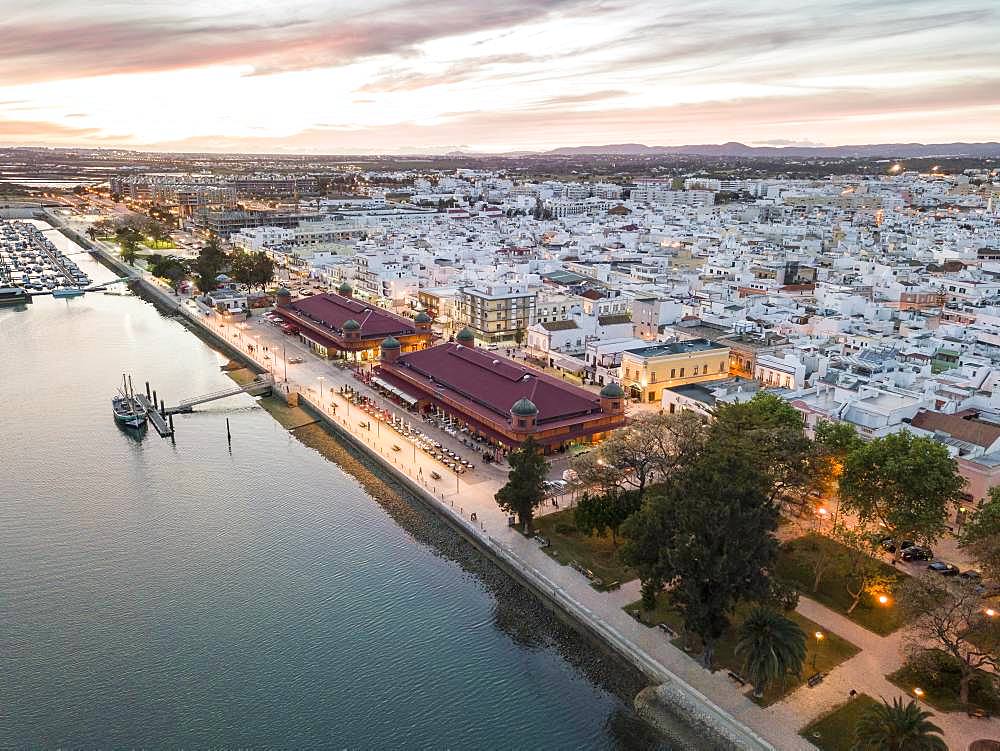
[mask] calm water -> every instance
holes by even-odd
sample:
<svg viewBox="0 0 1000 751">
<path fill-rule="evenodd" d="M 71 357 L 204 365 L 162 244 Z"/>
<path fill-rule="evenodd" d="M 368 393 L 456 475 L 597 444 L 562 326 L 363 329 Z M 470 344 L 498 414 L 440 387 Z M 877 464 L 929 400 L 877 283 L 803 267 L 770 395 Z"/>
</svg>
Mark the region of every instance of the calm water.
<svg viewBox="0 0 1000 751">
<path fill-rule="evenodd" d="M 248 397 L 238 397 L 177 420 L 176 446 L 150 432 L 141 443 L 115 427 L 107 401 L 125 369 L 152 381 L 167 402 L 225 387 L 221 356 L 139 299 L 90 294 L 74 300 L 39 299 L 25 311 L 0 310 L 0 747 L 141 747 L 558 748 L 648 748 L 656 743 L 628 709 L 636 679 L 573 634 L 420 507 L 411 504 L 322 432 L 310 427 L 291 435 Z M 97 280 L 114 276 L 82 255 L 77 262 Z M 234 432 L 231 452 L 224 437 L 227 416 Z M 67 238 L 51 232 L 52 240 L 68 248 Z"/>
</svg>

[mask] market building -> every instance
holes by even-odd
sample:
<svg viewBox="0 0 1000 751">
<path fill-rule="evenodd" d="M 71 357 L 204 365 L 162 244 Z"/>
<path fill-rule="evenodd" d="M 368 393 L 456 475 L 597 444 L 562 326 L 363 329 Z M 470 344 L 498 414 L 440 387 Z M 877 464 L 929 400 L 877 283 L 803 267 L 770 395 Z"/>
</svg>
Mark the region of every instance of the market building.
<svg viewBox="0 0 1000 751">
<path fill-rule="evenodd" d="M 345 358 L 360 362 L 377 360 L 381 343 L 388 337 L 395 337 L 403 351 L 409 352 L 422 349 L 430 345 L 435 337 L 431 329 L 432 319 L 425 313 L 420 313 L 412 320 L 352 298 L 352 289 L 349 284 L 343 283 L 336 294 L 331 293 L 316 295 L 292 302 L 287 290 L 279 290 L 276 313 L 289 324 L 295 327 L 298 337 L 315 353 L 328 358 Z"/>
<path fill-rule="evenodd" d="M 531 436 L 548 453 L 562 451 L 574 445 L 594 442 L 625 423 L 625 393 L 617 384 L 609 384 L 598 394 L 568 384 L 562 380 L 476 347 L 473 332 L 464 329 L 455 340 L 417 351 L 404 352 L 397 338 L 389 338 L 382 344 L 381 359 L 375 375 L 380 381 L 409 396 L 409 401 L 422 412 L 442 413 L 457 419 L 472 436 L 483 438 L 502 451 L 515 449 Z"/>
</svg>

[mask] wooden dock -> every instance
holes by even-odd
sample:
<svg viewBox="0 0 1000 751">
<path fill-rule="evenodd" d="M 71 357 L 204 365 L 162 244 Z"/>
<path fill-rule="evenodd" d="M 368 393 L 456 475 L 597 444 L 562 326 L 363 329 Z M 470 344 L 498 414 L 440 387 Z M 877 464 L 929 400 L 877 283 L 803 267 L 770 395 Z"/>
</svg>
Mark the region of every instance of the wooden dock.
<svg viewBox="0 0 1000 751">
<path fill-rule="evenodd" d="M 171 425 L 163 415 L 159 411 L 156 405 L 151 402 L 144 394 L 140 393 L 134 396 L 139 405 L 146 411 L 147 417 L 161 437 L 168 437 L 173 435 L 173 429 Z"/>
</svg>

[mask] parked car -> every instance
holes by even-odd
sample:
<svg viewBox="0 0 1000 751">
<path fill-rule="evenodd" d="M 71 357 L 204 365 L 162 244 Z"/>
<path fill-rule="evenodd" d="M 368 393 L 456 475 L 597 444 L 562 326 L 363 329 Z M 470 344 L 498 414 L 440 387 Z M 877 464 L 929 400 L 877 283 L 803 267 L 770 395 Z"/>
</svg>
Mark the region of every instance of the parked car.
<svg viewBox="0 0 1000 751">
<path fill-rule="evenodd" d="M 959 574 L 959 568 L 951 564 L 941 561 L 936 561 L 927 565 L 927 569 L 945 576 L 955 576 Z"/>
<path fill-rule="evenodd" d="M 981 572 L 974 570 L 967 570 L 960 573 L 959 576 L 965 580 L 970 581 L 979 582 L 981 579 Z"/>
<path fill-rule="evenodd" d="M 929 561 L 933 559 L 934 555 L 932 550 L 928 547 L 915 545 L 904 549 L 900 556 L 903 561 Z"/>
<path fill-rule="evenodd" d="M 890 553 L 896 553 L 896 546 L 892 537 L 886 537 L 881 540 L 881 545 L 884 550 Z M 904 540 L 899 545 L 900 550 L 904 550 L 914 545 L 914 541 Z"/>
</svg>

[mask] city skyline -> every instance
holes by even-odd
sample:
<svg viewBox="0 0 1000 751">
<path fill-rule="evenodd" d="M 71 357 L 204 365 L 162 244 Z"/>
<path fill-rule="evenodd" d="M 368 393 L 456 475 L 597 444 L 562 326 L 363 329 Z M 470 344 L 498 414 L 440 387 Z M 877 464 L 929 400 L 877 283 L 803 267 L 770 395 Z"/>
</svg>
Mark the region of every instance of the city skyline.
<svg viewBox="0 0 1000 751">
<path fill-rule="evenodd" d="M 753 145 L 835 145 L 880 142 L 989 141 L 1000 131 L 1000 65 L 993 54 L 1000 12 L 989 2 L 838 2 L 802 10 L 768 2 L 750 8 L 721 0 L 685 4 L 504 0 L 488 4 L 377 2 L 360 12 L 343 3 L 215 3 L 208 7 L 189 2 L 109 3 L 87 8 L 60 0 L 8 13 L 0 46 L 6 64 L 0 76 L 0 144 L 147 148 L 156 150 L 335 153 L 547 150 L 555 147 L 630 142 L 664 145 L 739 141 Z"/>
</svg>

